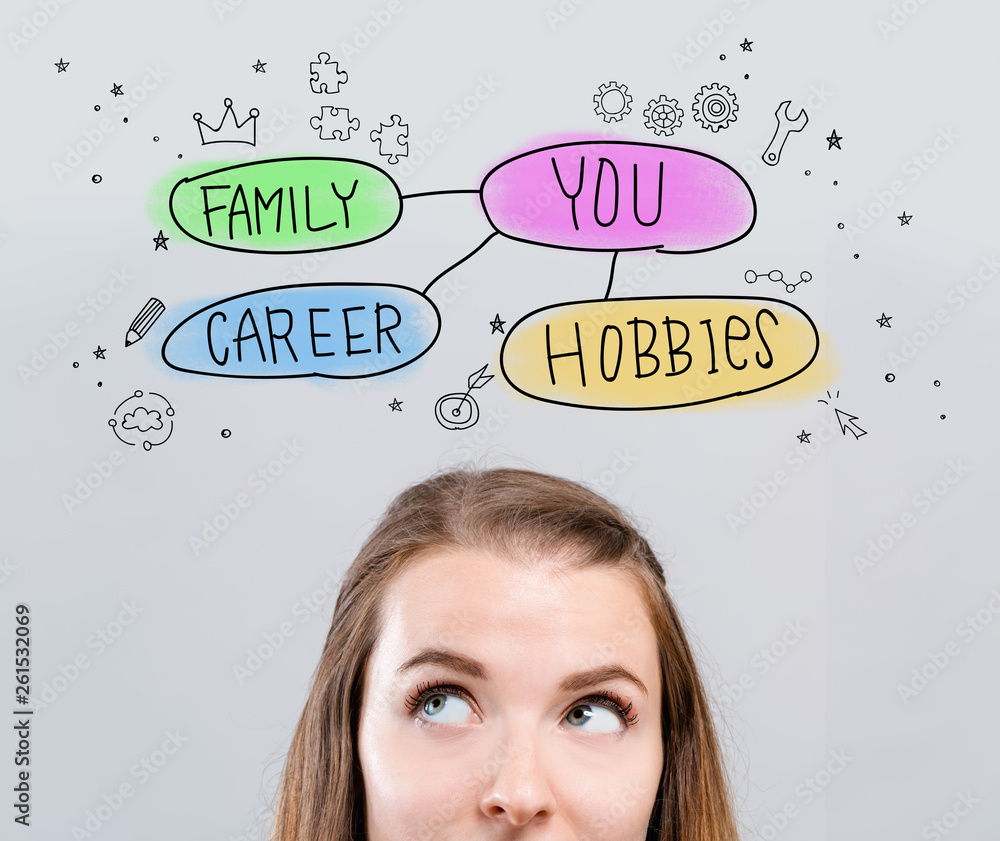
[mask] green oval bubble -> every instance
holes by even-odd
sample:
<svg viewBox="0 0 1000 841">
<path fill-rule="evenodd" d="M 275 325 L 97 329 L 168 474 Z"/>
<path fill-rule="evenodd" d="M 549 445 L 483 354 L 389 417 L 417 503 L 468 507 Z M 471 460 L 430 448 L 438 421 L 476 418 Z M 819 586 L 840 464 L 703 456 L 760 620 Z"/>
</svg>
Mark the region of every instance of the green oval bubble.
<svg viewBox="0 0 1000 841">
<path fill-rule="evenodd" d="M 178 181 L 171 191 L 169 202 L 171 216 L 176 225 L 189 236 L 202 243 L 230 250 L 264 253 L 301 253 L 343 248 L 368 242 L 388 233 L 397 224 L 403 210 L 399 188 L 387 173 L 368 163 L 356 160 L 318 157 L 298 157 L 251 162 L 218 169 Z"/>
</svg>

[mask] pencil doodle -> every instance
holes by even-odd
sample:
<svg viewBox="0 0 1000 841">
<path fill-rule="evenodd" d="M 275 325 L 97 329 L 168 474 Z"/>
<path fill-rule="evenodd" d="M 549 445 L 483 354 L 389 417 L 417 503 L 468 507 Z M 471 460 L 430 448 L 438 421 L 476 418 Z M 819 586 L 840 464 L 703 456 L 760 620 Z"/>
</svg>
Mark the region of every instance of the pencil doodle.
<svg viewBox="0 0 1000 841">
<path fill-rule="evenodd" d="M 153 325 L 165 311 L 165 307 L 161 300 L 151 297 L 133 320 L 126 334 L 124 346 L 128 347 L 142 339 Z"/>
</svg>

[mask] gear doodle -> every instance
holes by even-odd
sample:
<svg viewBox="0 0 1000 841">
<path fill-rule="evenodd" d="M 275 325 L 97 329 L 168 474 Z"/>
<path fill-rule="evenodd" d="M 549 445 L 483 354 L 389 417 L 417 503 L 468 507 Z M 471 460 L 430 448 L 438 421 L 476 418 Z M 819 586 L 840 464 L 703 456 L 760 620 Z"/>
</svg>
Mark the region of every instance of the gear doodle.
<svg viewBox="0 0 1000 841">
<path fill-rule="evenodd" d="M 599 92 L 593 96 L 595 104 L 595 113 L 602 117 L 605 122 L 619 121 L 631 112 L 632 97 L 628 93 L 627 86 L 611 81 L 599 86 Z"/>
<path fill-rule="evenodd" d="M 646 118 L 645 126 L 654 131 L 657 135 L 670 136 L 676 128 L 681 126 L 683 112 L 680 108 L 676 99 L 670 99 L 661 94 L 656 100 L 651 99 L 643 113 Z"/>
<path fill-rule="evenodd" d="M 714 83 L 702 87 L 695 96 L 692 108 L 694 117 L 703 128 L 716 132 L 727 127 L 737 119 L 738 106 L 735 95 L 727 86 Z"/>
</svg>

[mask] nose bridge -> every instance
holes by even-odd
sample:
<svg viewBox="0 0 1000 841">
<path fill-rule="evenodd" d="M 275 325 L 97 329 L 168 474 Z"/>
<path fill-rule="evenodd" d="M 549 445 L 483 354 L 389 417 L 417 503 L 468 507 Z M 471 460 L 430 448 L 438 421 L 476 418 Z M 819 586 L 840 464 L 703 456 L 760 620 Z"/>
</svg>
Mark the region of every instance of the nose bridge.
<svg viewBox="0 0 1000 841">
<path fill-rule="evenodd" d="M 557 809 L 546 764 L 545 745 L 537 726 L 523 720 L 509 722 L 501 731 L 495 748 L 481 769 L 483 781 L 480 806 L 487 816 L 519 827 L 537 818 L 550 818 Z"/>
</svg>

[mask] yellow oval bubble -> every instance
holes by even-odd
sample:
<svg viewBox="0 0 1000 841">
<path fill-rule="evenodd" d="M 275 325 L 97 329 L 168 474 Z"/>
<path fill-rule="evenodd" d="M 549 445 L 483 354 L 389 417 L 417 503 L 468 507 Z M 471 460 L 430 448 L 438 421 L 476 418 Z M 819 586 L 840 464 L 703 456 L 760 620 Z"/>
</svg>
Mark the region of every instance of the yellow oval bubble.
<svg viewBox="0 0 1000 841">
<path fill-rule="evenodd" d="M 589 300 L 548 306 L 526 315 L 510 330 L 501 349 L 500 363 L 503 375 L 516 390 L 535 399 L 570 406 L 617 410 L 640 410 L 691 406 L 760 391 L 791 379 L 808 368 L 818 354 L 819 338 L 815 325 L 805 311 L 785 302 L 768 298 L 704 296 Z"/>
</svg>

